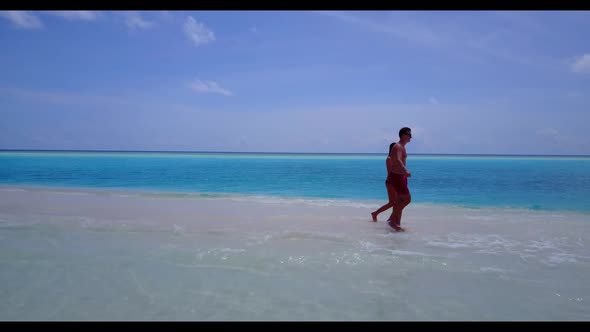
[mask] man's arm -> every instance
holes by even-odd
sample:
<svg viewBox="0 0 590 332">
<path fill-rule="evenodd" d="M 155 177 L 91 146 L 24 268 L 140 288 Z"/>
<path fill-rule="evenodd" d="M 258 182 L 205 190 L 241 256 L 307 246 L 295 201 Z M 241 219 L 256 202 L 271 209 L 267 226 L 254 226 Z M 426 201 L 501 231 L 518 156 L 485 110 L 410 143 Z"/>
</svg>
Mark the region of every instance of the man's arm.
<svg viewBox="0 0 590 332">
<path fill-rule="evenodd" d="M 410 172 L 407 169 L 404 164 L 402 160 L 402 147 L 400 147 L 396 145 L 394 148 L 396 149 L 396 153 L 395 155 L 397 163 L 397 168 L 404 173 L 405 176 L 411 176 Z"/>
</svg>

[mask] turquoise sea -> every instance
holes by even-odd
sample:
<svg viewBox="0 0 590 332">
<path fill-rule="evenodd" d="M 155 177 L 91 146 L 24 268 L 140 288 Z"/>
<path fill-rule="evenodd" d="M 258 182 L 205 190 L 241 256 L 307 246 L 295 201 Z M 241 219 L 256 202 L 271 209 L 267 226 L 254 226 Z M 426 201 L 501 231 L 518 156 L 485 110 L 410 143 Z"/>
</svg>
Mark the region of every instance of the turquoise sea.
<svg viewBox="0 0 590 332">
<path fill-rule="evenodd" d="M 357 200 L 385 200 L 385 154 L 296 154 L 262 153 L 193 153 L 155 152 L 61 152 L 1 151 L 0 156 L 0 184 L 63 187 L 74 187 L 158 191 L 206 195 L 256 195 L 286 197 Z M 590 212 L 590 157 L 516 156 L 413 155 L 409 154 L 407 165 L 412 174 L 409 183 L 414 202 L 446 204 L 467 207 L 493 207 Z"/>
</svg>

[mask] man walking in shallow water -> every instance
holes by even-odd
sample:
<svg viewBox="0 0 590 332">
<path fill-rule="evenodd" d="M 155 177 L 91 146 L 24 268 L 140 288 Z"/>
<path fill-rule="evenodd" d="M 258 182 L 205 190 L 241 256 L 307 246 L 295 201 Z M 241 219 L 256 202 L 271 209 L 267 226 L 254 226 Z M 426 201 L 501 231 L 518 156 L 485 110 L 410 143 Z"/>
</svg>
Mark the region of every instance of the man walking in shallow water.
<svg viewBox="0 0 590 332">
<path fill-rule="evenodd" d="M 402 211 L 411 201 L 411 195 L 408 188 L 407 182 L 407 178 L 411 177 L 411 173 L 407 170 L 406 165 L 407 155 L 405 145 L 410 142 L 412 137 L 410 128 L 405 127 L 400 129 L 399 134 L 399 141 L 390 148 L 390 153 L 389 157 L 391 165 L 388 169 L 388 174 L 386 182 L 388 192 L 392 187 L 396 195 L 395 202 L 387 204 L 376 211 L 371 213 L 373 221 L 377 221 L 377 214 L 382 211 L 385 206 L 393 205 L 392 213 L 387 223 L 396 231 L 406 231 L 401 226 Z"/>
</svg>

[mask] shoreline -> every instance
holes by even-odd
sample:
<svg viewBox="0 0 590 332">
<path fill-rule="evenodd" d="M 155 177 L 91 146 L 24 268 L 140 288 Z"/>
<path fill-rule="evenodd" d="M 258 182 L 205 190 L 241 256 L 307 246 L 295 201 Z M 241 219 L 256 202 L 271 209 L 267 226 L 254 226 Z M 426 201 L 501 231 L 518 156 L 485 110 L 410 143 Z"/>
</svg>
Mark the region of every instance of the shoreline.
<svg viewBox="0 0 590 332">
<path fill-rule="evenodd" d="M 215 200 L 240 201 L 255 203 L 296 204 L 325 207 L 349 207 L 373 210 L 386 203 L 385 199 L 381 200 L 369 199 L 330 198 L 320 197 L 279 196 L 275 195 L 215 192 L 201 192 L 166 190 L 104 187 L 52 186 L 17 184 L 0 184 L 0 192 L 23 192 L 64 193 L 98 195 L 109 195 L 126 197 L 130 196 L 169 199 Z M 534 209 L 522 207 L 513 207 L 486 205 L 482 206 L 464 205 L 448 203 L 420 202 L 412 202 L 409 207 L 404 210 L 415 208 L 420 209 L 441 209 L 488 212 L 492 213 L 500 211 L 519 213 L 544 214 L 569 214 L 582 217 L 590 217 L 590 212 L 573 210 L 555 209 Z"/>
<path fill-rule="evenodd" d="M 368 214 L 383 204 L 386 200 L 362 199 L 324 198 L 314 197 L 300 197 L 278 196 L 259 194 L 175 191 L 146 189 L 116 188 L 45 186 L 35 185 L 12 185 L 0 184 L 0 197 L 5 193 L 34 193 L 51 195 L 56 194 L 67 194 L 94 197 L 130 198 L 157 200 L 176 200 L 192 202 L 218 202 L 222 203 L 239 202 L 250 204 L 267 205 L 313 207 L 332 209 L 352 209 L 358 213 L 363 211 Z M 481 214 L 508 213 L 513 214 L 525 214 L 533 216 L 554 215 L 567 215 L 575 218 L 590 219 L 590 212 L 566 210 L 542 210 L 517 207 L 489 206 L 467 206 L 454 204 L 423 202 L 413 202 L 403 211 L 436 211 L 436 213 L 453 212 L 451 213 L 474 212 Z M 381 213 L 381 220 L 391 210 Z"/>
</svg>

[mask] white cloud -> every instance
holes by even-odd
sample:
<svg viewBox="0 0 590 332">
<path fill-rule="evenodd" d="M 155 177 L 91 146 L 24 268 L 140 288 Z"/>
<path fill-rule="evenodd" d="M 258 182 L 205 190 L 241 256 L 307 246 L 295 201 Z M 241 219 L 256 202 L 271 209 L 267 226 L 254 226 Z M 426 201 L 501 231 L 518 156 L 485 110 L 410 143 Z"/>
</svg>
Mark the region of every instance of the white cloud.
<svg viewBox="0 0 590 332">
<path fill-rule="evenodd" d="M 36 16 L 29 13 L 25 11 L 0 11 L 0 17 L 3 17 L 9 20 L 16 26 L 20 28 L 29 29 L 38 29 L 43 27 L 41 20 Z"/>
<path fill-rule="evenodd" d="M 396 13 L 389 15 L 370 16 L 366 14 L 359 14 L 341 11 L 318 11 L 314 13 L 336 19 L 372 32 L 390 36 L 418 46 L 437 50 L 471 62 L 483 62 L 490 58 L 507 62 L 511 62 L 544 69 L 554 63 L 555 59 L 529 52 L 518 51 L 506 47 L 506 40 L 511 38 L 520 29 L 513 29 L 503 28 L 489 33 L 473 31 L 454 24 L 434 20 L 426 21 L 424 16 L 410 14 Z M 537 34 L 541 34 L 541 30 L 536 29 L 535 21 L 529 20 L 528 26 Z"/>
<path fill-rule="evenodd" d="M 588 53 L 576 58 L 571 64 L 571 70 L 575 73 L 583 73 L 590 74 L 590 53 Z"/>
<path fill-rule="evenodd" d="M 226 89 L 221 87 L 217 82 L 211 81 L 202 81 L 198 79 L 188 85 L 194 91 L 201 93 L 214 93 L 221 94 L 227 96 L 232 96 L 233 94 L 232 92 Z"/>
<path fill-rule="evenodd" d="M 394 20 L 377 20 L 368 18 L 364 16 L 356 15 L 341 11 L 318 11 L 314 13 L 335 18 L 348 23 L 353 24 L 372 31 L 386 34 L 417 44 L 430 47 L 439 47 L 449 42 L 448 38 L 435 30 L 424 25 L 420 25 L 413 21 L 398 19 Z"/>
<path fill-rule="evenodd" d="M 184 32 L 189 38 L 197 47 L 204 44 L 214 41 L 215 37 L 214 32 L 210 30 L 202 23 L 197 22 L 192 16 L 188 16 L 184 24 Z"/>
<path fill-rule="evenodd" d="M 82 105 L 102 103 L 116 105 L 123 105 L 127 106 L 131 104 L 129 101 L 115 97 L 92 95 L 86 95 L 67 93 L 61 93 L 42 91 L 28 90 L 10 87 L 0 87 L 0 96 L 6 96 L 32 102 L 64 104 L 77 104 Z"/>
<path fill-rule="evenodd" d="M 96 20 L 97 16 L 97 13 L 93 11 L 75 10 L 69 10 L 65 11 L 48 11 L 48 14 L 61 17 L 70 20 L 77 20 L 92 21 Z"/>
<path fill-rule="evenodd" d="M 149 21 L 144 19 L 139 12 L 131 11 L 123 14 L 125 18 L 125 24 L 131 29 L 146 29 L 150 28 L 154 26 L 154 22 Z"/>
<path fill-rule="evenodd" d="M 494 17 L 498 17 L 503 21 L 500 25 L 504 25 L 507 23 L 512 26 L 515 26 L 517 30 L 525 30 L 531 33 L 548 36 L 555 36 L 555 30 L 548 28 L 548 25 L 543 23 L 543 20 L 539 20 L 534 18 L 534 13 L 524 11 L 520 12 L 516 11 L 496 11 L 489 13 Z"/>
<path fill-rule="evenodd" d="M 553 138 L 558 137 L 559 133 L 556 129 L 552 128 L 543 128 L 545 129 L 541 129 L 537 130 L 536 134 L 544 137 Z"/>
<path fill-rule="evenodd" d="M 165 10 L 159 12 L 159 16 L 162 20 L 169 21 L 173 20 L 174 18 L 173 14 L 169 11 Z"/>
<path fill-rule="evenodd" d="M 572 98 L 573 99 L 583 97 L 583 94 L 581 92 L 577 91 L 569 91 L 566 93 L 566 97 L 568 98 Z"/>
</svg>

